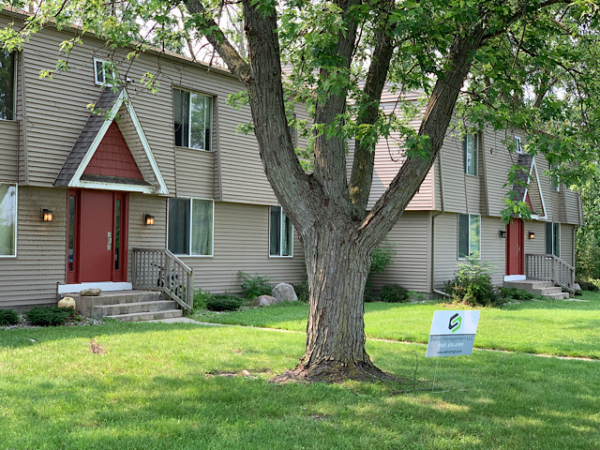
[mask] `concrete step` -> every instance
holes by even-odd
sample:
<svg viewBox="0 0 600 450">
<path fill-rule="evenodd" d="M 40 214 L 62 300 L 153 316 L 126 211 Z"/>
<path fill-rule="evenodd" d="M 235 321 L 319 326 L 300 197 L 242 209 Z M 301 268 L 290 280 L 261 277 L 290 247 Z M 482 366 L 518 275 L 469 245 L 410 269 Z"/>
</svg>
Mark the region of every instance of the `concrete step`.
<svg viewBox="0 0 600 450">
<path fill-rule="evenodd" d="M 105 316 L 103 317 L 113 319 L 120 321 L 139 321 L 160 320 L 174 318 L 183 316 L 183 311 L 179 309 L 175 309 L 171 310 L 160 311 L 150 312 L 142 312 L 125 314 Z"/>
<path fill-rule="evenodd" d="M 508 281 L 504 282 L 504 286 L 514 288 L 520 289 L 528 291 L 531 289 L 538 289 L 551 288 L 555 286 L 549 281 L 525 280 L 521 280 L 519 281 Z"/>
<path fill-rule="evenodd" d="M 143 291 L 133 290 L 131 291 L 121 291 L 103 292 L 98 296 L 82 296 L 78 294 L 72 295 L 76 302 L 76 311 L 83 316 L 88 317 L 92 316 L 94 308 L 100 306 L 152 302 L 164 300 L 162 292 L 154 291 Z"/>
<path fill-rule="evenodd" d="M 558 287 L 546 287 L 548 288 L 538 289 L 532 289 L 531 292 L 537 295 L 540 295 L 545 296 L 563 293 L 562 288 Z"/>
<path fill-rule="evenodd" d="M 156 301 L 150 301 L 130 303 L 126 303 L 103 305 L 94 305 L 92 308 L 92 317 L 99 318 L 111 316 L 136 313 L 153 312 L 178 309 L 175 301 L 161 300 Z"/>
<path fill-rule="evenodd" d="M 545 295 L 544 296 L 544 297 L 553 299 L 558 300 L 562 300 L 570 298 L 570 296 L 568 292 L 560 292 L 560 293 Z"/>
</svg>

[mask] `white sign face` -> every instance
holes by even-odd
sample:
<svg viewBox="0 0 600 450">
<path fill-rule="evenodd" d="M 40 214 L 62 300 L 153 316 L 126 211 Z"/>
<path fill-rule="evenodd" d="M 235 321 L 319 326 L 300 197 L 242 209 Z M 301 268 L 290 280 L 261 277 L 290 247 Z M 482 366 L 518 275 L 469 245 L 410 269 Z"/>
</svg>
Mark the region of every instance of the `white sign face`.
<svg viewBox="0 0 600 450">
<path fill-rule="evenodd" d="M 441 357 L 448 356 L 471 355 L 480 314 L 480 311 L 434 311 L 434 315 L 431 328 L 426 357 Z"/>
</svg>

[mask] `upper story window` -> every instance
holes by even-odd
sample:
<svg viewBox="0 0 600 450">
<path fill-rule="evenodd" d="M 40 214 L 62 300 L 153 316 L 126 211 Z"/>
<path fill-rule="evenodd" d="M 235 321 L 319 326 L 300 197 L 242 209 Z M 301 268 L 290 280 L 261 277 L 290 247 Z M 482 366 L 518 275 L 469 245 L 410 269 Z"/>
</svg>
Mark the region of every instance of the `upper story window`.
<svg viewBox="0 0 600 450">
<path fill-rule="evenodd" d="M 524 150 L 523 144 L 521 138 L 517 136 L 514 137 L 515 143 L 515 151 L 517 154 L 521 154 L 525 153 Z"/>
<path fill-rule="evenodd" d="M 175 145 L 181 147 L 185 147 L 211 151 L 212 104 L 212 97 L 197 93 L 173 88 L 174 124 Z"/>
<path fill-rule="evenodd" d="M 172 253 L 180 255 L 213 256 L 214 222 L 214 202 L 210 200 L 175 198 L 168 199 L 168 216 L 167 247 Z"/>
<path fill-rule="evenodd" d="M 479 259 L 481 254 L 481 217 L 478 215 L 471 215 L 459 214 L 458 221 L 458 258 L 463 259 L 472 258 Z"/>
<path fill-rule="evenodd" d="M 94 67 L 95 83 L 98 85 L 103 85 L 108 82 L 115 78 L 114 66 L 113 63 L 98 59 L 94 57 Z M 106 76 L 108 72 L 111 76 Z"/>
<path fill-rule="evenodd" d="M 560 223 L 552 222 L 546 222 L 546 253 L 556 255 L 554 256 L 560 257 L 560 234 L 561 228 Z"/>
<path fill-rule="evenodd" d="M 17 210 L 17 188 L 15 184 L 0 183 L 0 257 L 12 257 L 16 256 L 16 232 Z"/>
<path fill-rule="evenodd" d="M 289 257 L 293 256 L 293 226 L 290 220 L 280 206 L 270 206 L 270 213 L 269 236 L 269 255 L 273 257 Z"/>
<path fill-rule="evenodd" d="M 471 175 L 478 176 L 478 154 L 479 140 L 477 134 L 467 134 L 463 140 L 463 152 L 464 174 Z"/>
<path fill-rule="evenodd" d="M 0 49 L 0 120 L 15 120 L 15 101 L 16 97 L 15 92 L 16 85 L 15 80 L 15 53 Z"/>
</svg>

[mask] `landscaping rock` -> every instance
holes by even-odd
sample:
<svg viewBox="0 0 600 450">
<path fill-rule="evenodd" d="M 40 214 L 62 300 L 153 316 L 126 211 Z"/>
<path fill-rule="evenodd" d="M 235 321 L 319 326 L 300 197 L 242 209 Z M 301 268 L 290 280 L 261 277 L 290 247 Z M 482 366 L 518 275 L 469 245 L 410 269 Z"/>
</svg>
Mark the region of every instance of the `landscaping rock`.
<svg viewBox="0 0 600 450">
<path fill-rule="evenodd" d="M 86 289 L 81 291 L 78 293 L 82 296 L 99 296 L 101 293 L 101 289 Z"/>
<path fill-rule="evenodd" d="M 292 285 L 284 283 L 280 283 L 272 289 L 272 296 L 276 298 L 278 303 L 286 301 L 292 302 L 298 300 L 297 296 Z"/>
<path fill-rule="evenodd" d="M 267 295 L 262 295 L 260 296 L 255 298 L 252 304 L 253 306 L 258 307 L 269 306 L 274 303 L 277 303 L 277 301 L 274 297 Z"/>
<path fill-rule="evenodd" d="M 574 290 L 577 291 L 581 291 L 581 287 L 579 283 L 574 283 Z"/>
</svg>

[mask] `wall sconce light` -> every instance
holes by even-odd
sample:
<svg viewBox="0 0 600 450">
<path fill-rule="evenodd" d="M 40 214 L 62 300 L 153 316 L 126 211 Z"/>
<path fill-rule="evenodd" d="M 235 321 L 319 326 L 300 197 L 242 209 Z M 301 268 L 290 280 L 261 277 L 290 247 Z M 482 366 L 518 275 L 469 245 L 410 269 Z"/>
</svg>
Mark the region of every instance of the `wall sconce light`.
<svg viewBox="0 0 600 450">
<path fill-rule="evenodd" d="M 48 209 L 42 209 L 41 216 L 42 220 L 45 222 L 49 222 L 53 221 L 53 211 L 52 211 Z"/>
<path fill-rule="evenodd" d="M 499 237 L 502 238 L 506 238 L 506 231 L 504 230 L 499 230 Z"/>
<path fill-rule="evenodd" d="M 146 226 L 147 225 L 154 225 L 154 216 L 153 216 L 149 214 L 145 214 L 144 218 Z"/>
<path fill-rule="evenodd" d="M 535 240 L 535 233 L 533 232 L 528 232 L 528 235 L 529 239 L 533 240 L 534 238 Z"/>
</svg>

